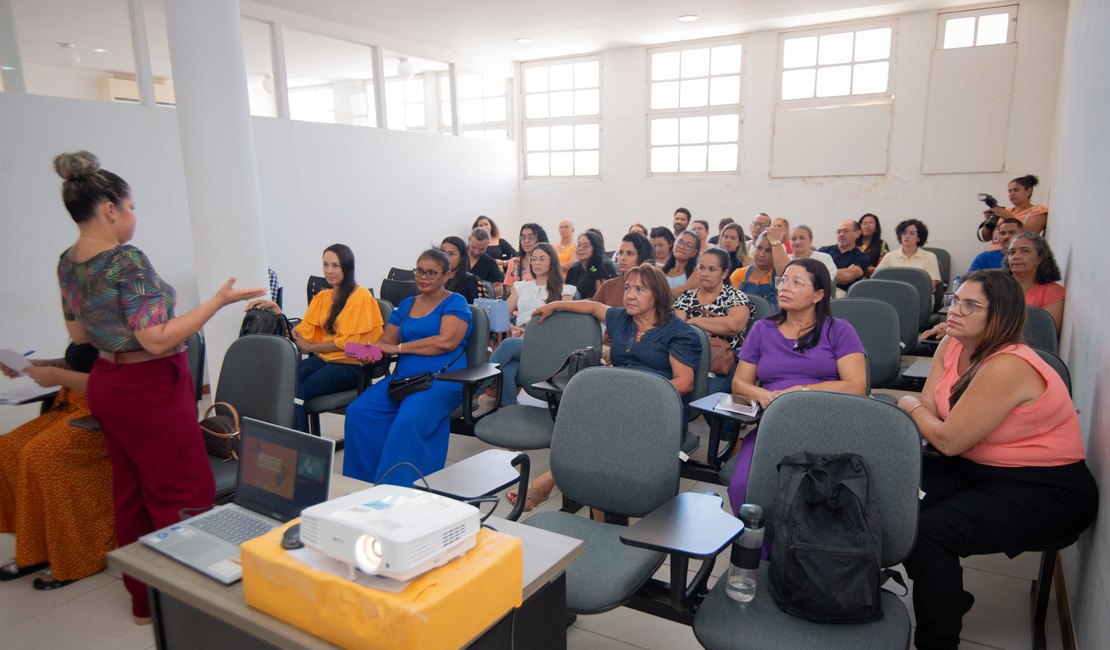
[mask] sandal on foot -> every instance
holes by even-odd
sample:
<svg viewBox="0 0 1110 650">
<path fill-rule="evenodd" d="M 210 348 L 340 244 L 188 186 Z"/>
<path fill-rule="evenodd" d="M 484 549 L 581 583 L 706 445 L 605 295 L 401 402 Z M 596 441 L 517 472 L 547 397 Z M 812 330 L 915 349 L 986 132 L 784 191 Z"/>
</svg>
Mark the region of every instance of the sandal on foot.
<svg viewBox="0 0 1110 650">
<path fill-rule="evenodd" d="M 35 572 L 45 569 L 49 563 L 42 563 L 21 567 L 17 565 L 14 559 L 0 567 L 0 581 L 7 581 L 17 579 Z"/>
<path fill-rule="evenodd" d="M 32 585 L 35 590 L 47 591 L 62 588 L 77 581 L 73 579 L 67 580 L 55 579 L 51 571 L 47 568 L 39 577 L 34 580 Z"/>
<path fill-rule="evenodd" d="M 530 512 L 547 501 L 550 497 L 550 491 L 543 492 L 530 486 L 528 490 L 528 495 L 525 500 L 524 512 Z M 510 504 L 515 506 L 519 495 L 516 491 L 510 491 L 506 493 L 506 499 Z"/>
<path fill-rule="evenodd" d="M 152 624 L 152 617 L 141 617 L 133 615 L 133 620 L 135 624 L 140 626 Z"/>
</svg>

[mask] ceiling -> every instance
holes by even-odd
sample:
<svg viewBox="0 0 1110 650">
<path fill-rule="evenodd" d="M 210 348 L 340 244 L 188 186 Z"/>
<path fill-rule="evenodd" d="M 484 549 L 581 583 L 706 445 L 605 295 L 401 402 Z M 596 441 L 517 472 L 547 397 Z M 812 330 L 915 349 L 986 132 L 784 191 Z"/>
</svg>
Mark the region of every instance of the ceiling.
<svg viewBox="0 0 1110 650">
<path fill-rule="evenodd" d="M 401 42 L 473 60 L 517 61 L 757 31 L 795 27 L 965 5 L 969 0 L 472 0 L 468 2 L 441 0 L 244 0 L 242 10 L 248 16 L 255 5 L 262 13 L 289 12 L 388 37 L 395 48 Z M 62 59 L 58 42 L 76 43 L 81 55 L 80 68 L 134 72 L 126 0 L 11 0 L 23 61 L 57 66 Z M 306 42 L 303 52 L 289 51 L 290 69 L 307 78 L 314 76 L 313 58 L 333 68 L 341 60 L 357 61 L 356 68 L 368 69 L 362 53 L 369 49 L 349 43 L 325 53 L 321 40 L 285 38 L 289 49 Z M 154 76 L 170 77 L 169 48 L 165 41 L 164 0 L 144 0 Z M 268 73 L 267 29 L 244 29 L 249 74 Z M 678 22 L 679 14 L 699 15 L 697 22 Z M 515 44 L 518 37 L 531 37 L 531 44 Z M 101 54 L 91 51 L 97 47 L 109 50 Z M 350 78 L 362 74 L 352 69 Z"/>
</svg>

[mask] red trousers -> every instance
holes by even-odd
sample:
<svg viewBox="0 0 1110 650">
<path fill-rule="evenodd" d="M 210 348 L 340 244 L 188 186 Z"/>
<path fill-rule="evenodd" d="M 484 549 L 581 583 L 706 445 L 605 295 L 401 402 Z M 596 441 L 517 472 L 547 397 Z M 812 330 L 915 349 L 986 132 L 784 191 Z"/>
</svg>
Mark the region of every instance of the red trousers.
<svg viewBox="0 0 1110 650">
<path fill-rule="evenodd" d="M 99 357 L 90 375 L 87 394 L 90 410 L 100 423 L 113 471 L 112 491 L 117 543 L 121 547 L 136 541 L 140 536 L 180 521 L 181 509 L 211 506 L 214 499 L 215 485 L 198 422 L 194 388 L 185 352 L 140 363 L 118 364 Z M 133 614 L 140 617 L 151 616 L 145 584 L 125 575 L 124 582 L 131 595 Z"/>
</svg>

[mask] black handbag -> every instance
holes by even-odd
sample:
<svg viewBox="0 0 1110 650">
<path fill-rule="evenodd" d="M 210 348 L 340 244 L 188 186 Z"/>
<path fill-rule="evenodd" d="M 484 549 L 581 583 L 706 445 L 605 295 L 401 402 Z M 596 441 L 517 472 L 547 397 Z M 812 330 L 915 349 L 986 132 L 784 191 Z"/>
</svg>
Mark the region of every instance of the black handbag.
<svg viewBox="0 0 1110 650">
<path fill-rule="evenodd" d="M 458 355 L 436 373 L 428 371 L 413 376 L 393 379 L 389 382 L 387 392 L 390 399 L 396 402 L 402 401 L 410 395 L 426 390 L 431 387 L 432 381 L 441 374 L 447 371 L 449 367 L 457 361 L 465 352 L 465 347 Z"/>
<path fill-rule="evenodd" d="M 239 337 L 255 334 L 265 334 L 281 336 L 292 339 L 292 326 L 288 318 L 283 314 L 274 312 L 267 308 L 259 306 L 247 311 L 242 322 Z"/>
<path fill-rule="evenodd" d="M 576 350 L 569 354 L 557 371 L 547 378 L 547 382 L 562 390 L 574 375 L 585 368 L 600 366 L 602 363 L 601 352 L 591 346 L 586 348 Z"/>
</svg>

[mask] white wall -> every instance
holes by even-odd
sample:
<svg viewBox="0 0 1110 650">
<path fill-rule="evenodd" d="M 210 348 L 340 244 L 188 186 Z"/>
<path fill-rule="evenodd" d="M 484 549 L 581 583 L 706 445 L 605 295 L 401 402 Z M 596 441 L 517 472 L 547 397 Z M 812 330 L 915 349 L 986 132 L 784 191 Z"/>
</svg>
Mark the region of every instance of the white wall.
<svg viewBox="0 0 1110 650">
<path fill-rule="evenodd" d="M 1105 237 L 1099 236 L 1110 222 L 1104 214 L 1091 211 L 1092 199 L 1104 185 L 1110 165 L 1110 136 L 1104 123 L 1110 108 L 1110 88 L 1106 83 L 1110 48 L 1103 37 L 1110 27 L 1110 4 L 1102 0 L 1071 0 L 1064 48 L 1065 64 L 1060 83 L 1058 130 L 1054 156 L 1053 226 L 1049 240 L 1068 279 L 1068 296 L 1063 324 L 1063 355 L 1072 371 L 1075 401 L 1086 441 L 1088 463 L 1103 491 L 1098 518 L 1076 546 L 1063 554 L 1079 648 L 1107 648 L 1110 638 L 1110 528 L 1110 396 L 1110 347 L 1105 328 L 1110 319 L 1110 303 L 1106 299 Z"/>
<path fill-rule="evenodd" d="M 893 71 L 894 113 L 887 175 L 792 178 L 769 178 L 779 33 L 759 32 L 744 37 L 742 156 L 740 174 L 673 177 L 647 176 L 647 102 L 648 56 L 645 48 L 628 48 L 603 52 L 602 105 L 602 171 L 600 179 L 533 179 L 521 181 L 521 215 L 551 228 L 562 218 L 572 218 L 579 230 L 592 225 L 602 228 L 608 242 L 616 241 L 632 222 L 670 226 L 674 208 L 682 205 L 714 226 L 721 217 L 731 216 L 747 228 L 753 214 L 763 211 L 814 227 L 818 244 L 833 244 L 835 223 L 872 211 L 882 218 L 888 243 L 893 243 L 893 225 L 905 218 L 918 217 L 930 225 L 930 245 L 946 248 L 953 254 L 954 269 L 965 268 L 982 247 L 972 235 L 983 205 L 974 200 L 979 191 L 1005 198 L 1006 183 L 1015 176 L 1035 172 L 1050 186 L 1048 161 L 1055 113 L 1056 79 L 1060 66 L 1066 4 L 1052 0 L 1024 0 L 1019 9 L 1017 74 L 1011 112 L 1005 171 L 997 174 L 921 174 L 922 147 L 930 64 L 937 24 L 936 11 L 898 16 Z M 1040 187 L 1035 198 L 1046 201 L 1049 187 Z"/>
</svg>

